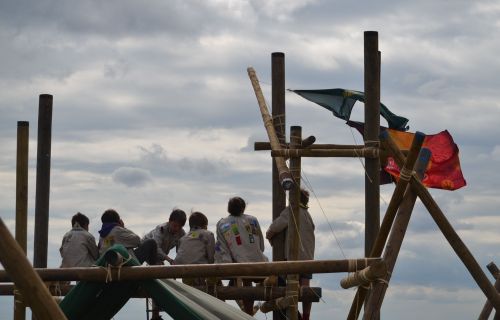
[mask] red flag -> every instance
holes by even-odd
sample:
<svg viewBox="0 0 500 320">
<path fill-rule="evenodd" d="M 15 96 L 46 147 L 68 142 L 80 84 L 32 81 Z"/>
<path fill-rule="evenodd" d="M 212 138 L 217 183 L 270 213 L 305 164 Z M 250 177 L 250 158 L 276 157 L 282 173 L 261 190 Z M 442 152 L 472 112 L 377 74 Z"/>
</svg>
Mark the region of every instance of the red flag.
<svg viewBox="0 0 500 320">
<path fill-rule="evenodd" d="M 428 135 L 424 138 L 423 147 L 429 148 L 432 153 L 431 158 L 422 182 L 426 187 L 433 188 L 451 190 L 456 190 L 466 185 L 466 183 L 461 170 L 459 158 L 459 148 L 454 142 L 452 137 L 446 129 L 438 134 Z M 381 127 L 380 130 L 386 130 L 400 149 L 407 150 L 409 149 L 413 140 L 414 133 L 400 131 Z M 397 179 L 399 178 L 400 170 L 392 157 L 388 157 L 388 163 L 383 169 Z M 364 124 L 348 121 L 348 125 L 355 127 L 358 131 L 362 133 Z"/>
</svg>

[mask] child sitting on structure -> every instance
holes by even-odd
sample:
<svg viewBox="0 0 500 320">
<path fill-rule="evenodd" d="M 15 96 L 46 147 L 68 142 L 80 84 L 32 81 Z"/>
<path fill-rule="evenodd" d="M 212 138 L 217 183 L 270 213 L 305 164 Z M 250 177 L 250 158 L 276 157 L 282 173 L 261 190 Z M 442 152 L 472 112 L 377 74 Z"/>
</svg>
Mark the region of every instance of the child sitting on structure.
<svg viewBox="0 0 500 320">
<path fill-rule="evenodd" d="M 173 262 L 174 265 L 187 264 L 210 264 L 214 263 L 215 240 L 213 232 L 207 230 L 208 222 L 208 218 L 202 213 L 197 211 L 190 214 L 189 221 L 190 231 L 180 239 L 176 257 Z M 183 282 L 192 286 L 206 286 L 206 278 L 184 278 Z"/>
<path fill-rule="evenodd" d="M 246 203 L 241 197 L 233 197 L 228 202 L 227 211 L 229 212 L 229 216 L 220 220 L 217 224 L 216 230 L 217 236 L 217 241 L 215 251 L 215 257 L 216 263 L 230 263 L 253 262 L 267 262 L 268 260 L 264 253 L 264 240 L 258 219 L 251 215 L 244 214 Z M 254 301 L 246 298 L 243 302 L 245 312 L 251 315 L 255 314 L 254 305 Z M 244 278 L 243 283 L 246 286 L 252 286 L 252 281 Z"/>
<path fill-rule="evenodd" d="M 130 255 L 136 258 L 141 264 L 146 261 L 150 265 L 156 264 L 157 253 L 155 241 L 151 239 L 149 240 L 141 241 L 140 237 L 130 230 L 126 228 L 119 214 L 113 209 L 108 209 L 101 215 L 102 227 L 99 231 L 100 237 L 98 248 L 99 246 L 99 254 L 102 256 L 106 251 L 108 249 L 115 244 L 121 244 L 128 250 Z"/>
<path fill-rule="evenodd" d="M 89 218 L 80 212 L 79 212 L 71 218 L 72 229 L 64 235 L 61 246 L 59 250 L 62 258 L 61 268 L 84 267 L 89 267 L 93 265 L 99 256 L 98 250 L 94 236 L 88 232 L 89 222 Z"/>
<path fill-rule="evenodd" d="M 171 249 L 175 247 L 178 248 L 179 239 L 185 235 L 185 231 L 183 230 L 186 220 L 186 215 L 184 211 L 180 209 L 174 209 L 170 214 L 168 222 L 158 225 L 144 236 L 143 241 L 147 239 L 153 239 L 157 245 L 157 260 L 158 264 L 163 264 L 163 261 L 166 261 L 172 265 L 173 261 L 168 255 Z"/>
</svg>

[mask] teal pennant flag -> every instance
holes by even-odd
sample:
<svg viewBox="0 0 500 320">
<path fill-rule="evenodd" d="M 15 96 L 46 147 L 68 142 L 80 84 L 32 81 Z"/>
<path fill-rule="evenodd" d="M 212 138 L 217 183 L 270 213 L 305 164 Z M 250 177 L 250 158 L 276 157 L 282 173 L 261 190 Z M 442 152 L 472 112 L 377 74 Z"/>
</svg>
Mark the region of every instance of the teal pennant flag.
<svg viewBox="0 0 500 320">
<path fill-rule="evenodd" d="M 295 90 L 289 90 L 333 112 L 334 116 L 343 119 L 347 121 L 350 120 L 351 111 L 356 101 L 360 101 L 364 103 L 365 99 L 364 93 L 359 91 L 336 88 L 337 89 Z M 410 129 L 407 127 L 408 119 L 394 114 L 382 103 L 380 105 L 380 114 L 387 120 L 389 128 L 402 131 Z"/>
</svg>

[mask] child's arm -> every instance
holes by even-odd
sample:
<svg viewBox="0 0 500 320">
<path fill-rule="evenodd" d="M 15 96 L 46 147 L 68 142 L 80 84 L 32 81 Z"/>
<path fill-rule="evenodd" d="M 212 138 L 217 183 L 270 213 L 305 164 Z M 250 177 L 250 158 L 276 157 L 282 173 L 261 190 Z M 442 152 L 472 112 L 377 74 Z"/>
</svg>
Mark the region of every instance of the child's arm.
<svg viewBox="0 0 500 320">
<path fill-rule="evenodd" d="M 281 212 L 280 216 L 273 221 L 269 227 L 266 233 L 266 237 L 269 241 L 270 240 L 277 234 L 281 232 L 288 227 L 289 213 L 290 212 L 288 207 Z"/>
</svg>

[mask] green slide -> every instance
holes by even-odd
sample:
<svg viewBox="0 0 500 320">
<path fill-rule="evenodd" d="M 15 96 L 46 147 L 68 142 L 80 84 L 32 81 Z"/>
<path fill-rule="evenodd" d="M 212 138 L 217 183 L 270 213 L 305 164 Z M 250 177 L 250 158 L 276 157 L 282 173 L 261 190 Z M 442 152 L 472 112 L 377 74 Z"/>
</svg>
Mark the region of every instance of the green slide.
<svg viewBox="0 0 500 320">
<path fill-rule="evenodd" d="M 141 281 L 121 281 L 106 283 L 81 281 L 67 294 L 59 305 L 69 320 L 107 320 L 112 318 L 125 304 L 140 286 L 152 297 L 156 304 L 174 319 L 184 320 L 199 319 L 204 320 L 229 319 L 254 319 L 254 318 L 214 297 L 177 281 L 173 280 L 145 280 Z M 129 252 L 121 245 L 115 245 L 109 249 L 120 254 L 128 261 L 123 266 L 139 266 L 139 262 L 133 257 L 129 258 Z M 106 263 L 103 256 L 95 263 L 99 266 L 105 267 Z"/>
</svg>

